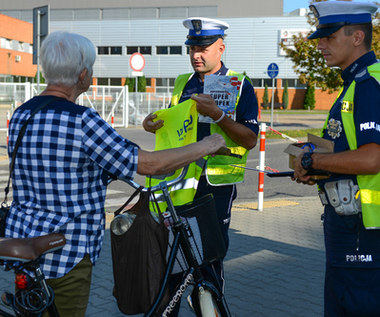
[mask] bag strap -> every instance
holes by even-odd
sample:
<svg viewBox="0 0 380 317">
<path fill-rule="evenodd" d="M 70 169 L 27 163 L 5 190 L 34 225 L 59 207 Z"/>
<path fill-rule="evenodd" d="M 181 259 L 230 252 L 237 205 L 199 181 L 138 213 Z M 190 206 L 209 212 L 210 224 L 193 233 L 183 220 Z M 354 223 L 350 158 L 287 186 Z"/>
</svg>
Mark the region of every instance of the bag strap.
<svg viewBox="0 0 380 317">
<path fill-rule="evenodd" d="M 28 124 L 37 112 L 39 111 L 54 101 L 61 98 L 58 97 L 52 97 L 34 109 L 28 119 L 23 125 L 20 130 L 18 137 L 16 141 L 12 155 L 12 159 L 9 171 L 9 176 L 6 188 L 5 189 L 5 197 L 3 203 L 3 204 L 7 202 L 7 197 L 9 192 L 11 176 L 14 169 L 15 164 L 15 160 L 19 146 L 24 135 Z"/>
<path fill-rule="evenodd" d="M 119 215 L 121 211 L 123 211 L 126 206 L 141 192 L 144 187 L 142 186 L 141 186 L 135 190 L 135 191 L 125 203 L 118 209 L 114 212 L 114 216 L 115 216 Z"/>
</svg>

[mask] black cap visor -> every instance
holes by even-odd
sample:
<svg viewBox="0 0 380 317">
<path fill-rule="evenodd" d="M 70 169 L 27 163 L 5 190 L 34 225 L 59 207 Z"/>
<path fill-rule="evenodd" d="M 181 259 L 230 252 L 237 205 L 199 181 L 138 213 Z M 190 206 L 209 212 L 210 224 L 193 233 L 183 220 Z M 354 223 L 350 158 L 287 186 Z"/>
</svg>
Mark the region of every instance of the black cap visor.
<svg viewBox="0 0 380 317">
<path fill-rule="evenodd" d="M 340 29 L 343 25 L 337 25 L 337 26 L 322 28 L 317 29 L 317 30 L 308 37 L 309 40 L 314 39 L 326 37 L 334 33 Z"/>
<path fill-rule="evenodd" d="M 214 35 L 210 36 L 187 36 L 187 40 L 185 41 L 185 45 L 192 46 L 207 46 L 212 44 L 218 40 L 220 38 L 224 38 L 220 35 Z"/>
<path fill-rule="evenodd" d="M 330 35 L 334 33 L 340 29 L 342 27 L 346 25 L 356 24 L 357 23 L 352 23 L 348 21 L 341 21 L 343 22 L 338 22 L 326 24 L 321 24 L 317 26 L 317 30 L 307 38 L 309 39 L 313 39 L 325 37 Z"/>
</svg>

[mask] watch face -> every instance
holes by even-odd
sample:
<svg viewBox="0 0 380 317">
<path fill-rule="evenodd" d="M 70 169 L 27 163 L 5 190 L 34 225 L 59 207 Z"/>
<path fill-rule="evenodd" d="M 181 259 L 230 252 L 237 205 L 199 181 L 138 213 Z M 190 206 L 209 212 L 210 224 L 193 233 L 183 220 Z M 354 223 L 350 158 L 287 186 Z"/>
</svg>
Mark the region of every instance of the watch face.
<svg viewBox="0 0 380 317">
<path fill-rule="evenodd" d="M 313 163 L 312 156 L 311 158 L 312 153 L 305 153 L 302 158 L 301 163 L 302 167 L 306 170 L 308 170 L 312 169 L 312 165 Z"/>
</svg>

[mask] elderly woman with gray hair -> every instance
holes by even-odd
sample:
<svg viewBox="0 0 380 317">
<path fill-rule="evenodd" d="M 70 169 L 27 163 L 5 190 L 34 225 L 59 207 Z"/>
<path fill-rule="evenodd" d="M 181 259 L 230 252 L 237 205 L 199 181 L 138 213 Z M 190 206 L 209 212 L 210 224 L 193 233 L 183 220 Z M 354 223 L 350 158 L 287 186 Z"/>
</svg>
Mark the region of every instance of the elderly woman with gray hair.
<svg viewBox="0 0 380 317">
<path fill-rule="evenodd" d="M 7 218 L 6 237 L 33 237 L 55 232 L 64 233 L 67 242 L 64 248 L 46 255 L 42 259 L 42 270 L 55 292 L 57 308 L 61 316 L 85 316 L 90 287 L 92 266 L 98 258 L 104 233 L 105 221 L 104 207 L 108 174 L 112 174 L 125 179 L 133 179 L 136 173 L 146 175 L 164 174 L 179 168 L 206 155 L 214 153 L 225 144 L 221 135 L 212 135 L 199 142 L 180 148 L 156 152 L 144 151 L 132 142 L 122 137 L 92 109 L 75 104 L 77 97 L 88 89 L 92 80 L 93 66 L 96 56 L 95 47 L 88 39 L 80 35 L 66 32 L 53 32 L 45 39 L 41 48 L 41 63 L 47 87 L 40 95 L 33 98 L 17 108 L 12 117 L 9 128 L 9 157 L 11 158 L 20 128 L 39 105 L 46 104 L 29 123 L 17 153 L 12 181 L 13 185 L 13 201 Z"/>
</svg>

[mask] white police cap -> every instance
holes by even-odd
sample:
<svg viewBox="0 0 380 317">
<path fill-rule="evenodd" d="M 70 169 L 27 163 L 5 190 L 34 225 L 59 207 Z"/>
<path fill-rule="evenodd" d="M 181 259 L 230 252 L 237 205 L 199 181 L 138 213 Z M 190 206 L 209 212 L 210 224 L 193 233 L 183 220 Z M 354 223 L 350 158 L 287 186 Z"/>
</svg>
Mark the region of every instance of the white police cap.
<svg viewBox="0 0 380 317">
<path fill-rule="evenodd" d="M 312 11 L 318 20 L 317 30 L 307 38 L 313 39 L 325 37 L 334 33 L 345 25 L 372 23 L 371 14 L 377 12 L 378 6 L 372 3 L 339 1 L 327 1 L 323 2 L 316 2 L 309 6 Z"/>
<path fill-rule="evenodd" d="M 197 46 L 206 46 L 211 44 L 215 42 L 219 38 L 224 38 L 224 31 L 229 28 L 228 24 L 222 21 L 214 19 L 201 17 L 193 17 L 184 20 L 183 24 L 189 31 L 187 38 L 186 45 Z"/>
</svg>

